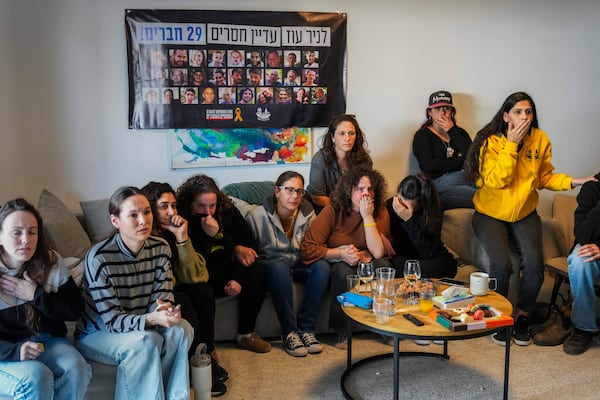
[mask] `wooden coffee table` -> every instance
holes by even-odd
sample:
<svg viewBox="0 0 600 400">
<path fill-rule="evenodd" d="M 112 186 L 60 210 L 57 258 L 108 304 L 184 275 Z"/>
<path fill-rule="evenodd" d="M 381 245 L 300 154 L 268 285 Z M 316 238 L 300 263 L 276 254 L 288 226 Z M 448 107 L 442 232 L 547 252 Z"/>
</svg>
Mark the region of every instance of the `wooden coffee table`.
<svg viewBox="0 0 600 400">
<path fill-rule="evenodd" d="M 450 331 L 420 311 L 419 304 L 413 306 L 403 304 L 403 300 L 399 298 L 397 305 L 397 314 L 391 318 L 389 322 L 385 324 L 376 323 L 375 316 L 371 310 L 367 310 L 356 307 L 341 307 L 348 318 L 348 334 L 347 367 L 341 378 L 341 388 L 345 399 L 352 399 L 346 388 L 346 380 L 355 369 L 369 362 L 393 357 L 393 399 L 399 399 L 399 357 L 414 356 L 422 356 L 449 359 L 448 350 L 448 341 L 470 339 L 489 335 L 503 329 L 506 331 L 506 336 L 503 398 L 507 400 L 508 392 L 509 366 L 510 360 L 510 344 L 512 336 L 512 326 L 466 331 L 454 332 Z M 352 329 L 352 325 L 357 325 L 367 330 L 394 338 L 394 352 L 369 357 L 352 364 Z M 400 352 L 400 339 L 415 339 L 444 340 L 443 353 L 421 352 Z M 486 296 L 477 296 L 477 303 L 489 305 L 509 315 L 512 313 L 512 306 L 508 299 L 497 293 L 490 291 Z M 417 327 L 401 315 L 410 312 L 425 324 Z M 440 290 L 445 290 L 445 286 L 440 284 Z"/>
</svg>

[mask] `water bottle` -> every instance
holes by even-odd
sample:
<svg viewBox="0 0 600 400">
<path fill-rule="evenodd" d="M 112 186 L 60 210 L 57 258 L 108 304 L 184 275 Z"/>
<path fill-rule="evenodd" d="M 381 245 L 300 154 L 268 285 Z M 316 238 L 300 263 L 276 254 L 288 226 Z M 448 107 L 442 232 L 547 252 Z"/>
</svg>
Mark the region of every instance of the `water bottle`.
<svg viewBox="0 0 600 400">
<path fill-rule="evenodd" d="M 211 368 L 211 357 L 207 352 L 207 345 L 201 342 L 196 349 L 195 354 L 190 358 L 191 377 L 191 381 L 194 392 L 195 400 L 210 400 L 211 398 L 212 377 Z"/>
</svg>

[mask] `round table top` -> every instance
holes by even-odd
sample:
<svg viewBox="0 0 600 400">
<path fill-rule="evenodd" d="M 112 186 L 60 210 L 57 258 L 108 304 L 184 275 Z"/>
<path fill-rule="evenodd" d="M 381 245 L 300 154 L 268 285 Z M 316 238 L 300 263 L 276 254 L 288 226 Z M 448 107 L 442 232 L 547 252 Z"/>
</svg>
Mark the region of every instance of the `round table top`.
<svg viewBox="0 0 600 400">
<path fill-rule="evenodd" d="M 363 309 L 358 307 L 342 307 L 343 312 L 354 321 L 368 328 L 372 328 L 381 333 L 382 331 L 390 334 L 394 334 L 410 336 L 424 336 L 436 338 L 446 338 L 472 336 L 481 336 L 488 331 L 496 330 L 499 328 L 494 328 L 452 332 L 431 318 L 428 313 L 421 312 L 419 304 L 415 305 L 405 305 L 403 299 L 398 298 L 396 306 L 397 314 L 390 317 L 389 322 L 384 324 L 377 323 L 372 310 Z M 511 315 L 513 307 L 509 300 L 503 296 L 493 291 L 489 291 L 487 295 L 476 297 L 476 304 L 486 304 L 506 314 Z M 425 324 L 422 326 L 416 326 L 401 315 L 406 313 L 411 313 Z M 443 291 L 447 286 L 443 285 L 439 285 L 439 292 Z"/>
</svg>

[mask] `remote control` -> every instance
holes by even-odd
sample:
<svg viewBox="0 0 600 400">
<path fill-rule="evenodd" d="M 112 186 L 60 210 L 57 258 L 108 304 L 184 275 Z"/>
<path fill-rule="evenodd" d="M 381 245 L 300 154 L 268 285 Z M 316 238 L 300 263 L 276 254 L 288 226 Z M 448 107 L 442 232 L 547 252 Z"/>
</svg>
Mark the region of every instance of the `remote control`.
<svg viewBox="0 0 600 400">
<path fill-rule="evenodd" d="M 422 326 L 425 324 L 417 318 L 411 314 L 407 313 L 408 314 L 403 314 L 404 319 L 405 318 L 414 324 L 418 326 Z"/>
</svg>

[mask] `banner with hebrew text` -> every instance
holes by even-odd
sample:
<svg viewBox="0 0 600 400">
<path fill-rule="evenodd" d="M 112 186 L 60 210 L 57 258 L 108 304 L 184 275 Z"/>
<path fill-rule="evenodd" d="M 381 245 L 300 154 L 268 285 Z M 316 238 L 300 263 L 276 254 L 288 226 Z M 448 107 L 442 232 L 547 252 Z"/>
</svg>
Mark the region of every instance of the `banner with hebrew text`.
<svg viewBox="0 0 600 400">
<path fill-rule="evenodd" d="M 224 11 L 185 10 L 125 10 L 129 79 L 129 128 L 134 129 L 211 128 L 216 129 L 239 128 L 270 128 L 327 126 L 332 115 L 345 111 L 346 14 L 340 13 Z"/>
</svg>

